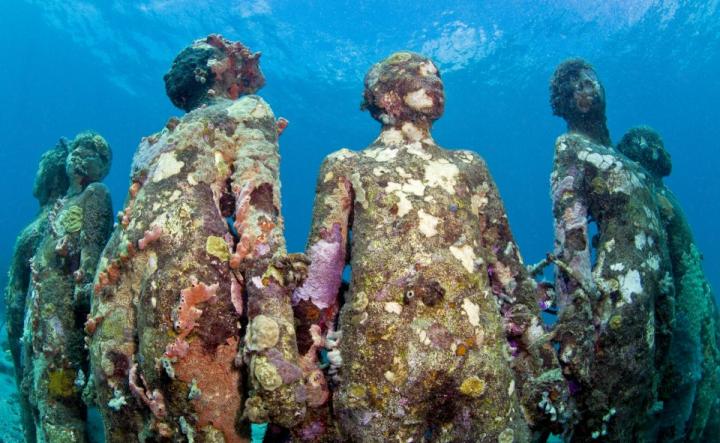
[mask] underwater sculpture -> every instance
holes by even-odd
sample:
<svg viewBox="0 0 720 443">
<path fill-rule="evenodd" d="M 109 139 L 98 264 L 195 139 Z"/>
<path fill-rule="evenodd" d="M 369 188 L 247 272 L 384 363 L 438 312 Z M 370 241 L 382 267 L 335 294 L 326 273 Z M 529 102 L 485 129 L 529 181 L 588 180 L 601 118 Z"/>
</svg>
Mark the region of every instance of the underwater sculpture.
<svg viewBox="0 0 720 443">
<path fill-rule="evenodd" d="M 32 222 L 21 231 L 17 238 L 8 274 L 8 282 L 5 293 L 6 318 L 9 344 L 14 366 L 18 389 L 23 428 L 26 442 L 35 442 L 35 426 L 27 394 L 21 387 L 24 372 L 22 359 L 21 344 L 26 305 L 26 297 L 30 287 L 31 271 L 31 260 L 48 228 L 48 217 L 56 200 L 65 195 L 68 187 L 68 179 L 65 169 L 67 153 L 67 140 L 61 139 L 56 146 L 43 154 L 40 161 L 33 186 L 33 194 L 40 204 L 40 211 Z"/>
<path fill-rule="evenodd" d="M 550 87 L 552 112 L 566 120 L 569 132 L 557 138 L 551 180 L 557 263 L 556 288 L 558 296 L 559 318 L 553 334 L 560 347 L 559 355 L 579 412 L 577 423 L 571 428 L 573 441 L 586 441 L 597 438 L 607 441 L 644 441 L 652 438 L 655 415 L 661 406 L 656 403 L 660 369 L 659 361 L 668 347 L 672 312 L 673 287 L 664 230 L 650 185 L 642 169 L 614 149 L 606 126 L 604 90 L 592 67 L 582 59 L 572 59 L 561 64 L 554 73 Z M 593 220 L 597 225 L 597 234 L 590 239 L 590 224 Z"/>
<path fill-rule="evenodd" d="M 671 173 L 672 166 L 671 159 L 659 134 L 649 127 L 642 126 L 630 129 L 619 142 L 617 150 L 644 167 L 652 181 L 660 209 L 660 216 L 666 231 L 675 289 L 675 321 L 673 326 L 671 344 L 667 355 L 668 365 L 663 376 L 659 396 L 664 406 L 659 418 L 661 425 L 659 441 L 720 441 L 720 350 L 718 346 L 718 312 L 713 293 L 702 269 L 702 258 L 694 241 L 691 229 L 677 198 L 665 185 L 662 180 Z"/>
<path fill-rule="evenodd" d="M 307 263 L 303 256 L 286 256 L 280 202 L 278 135 L 280 127 L 266 101 L 252 94 L 265 84 L 259 65 L 259 53 L 253 54 L 241 44 L 213 34 L 180 51 L 165 79 L 167 94 L 175 105 L 190 112 L 180 119 L 172 118 L 162 131 L 142 140 L 133 160 L 130 191 L 98 270 L 92 312 L 86 324 L 90 344 L 96 401 L 104 418 L 107 442 L 150 441 L 161 438 L 205 442 L 248 442 L 251 431 L 242 422 L 243 416 L 254 422 L 270 421 L 288 427 L 301 418 L 305 407 L 302 372 L 299 366 L 290 299 L 293 288 L 304 276 Z"/>
<path fill-rule="evenodd" d="M 38 442 L 86 442 L 85 431 L 86 408 L 81 396 L 88 371 L 83 329 L 83 321 L 89 310 L 93 276 L 103 247 L 112 229 L 112 207 L 108 189 L 100 182 L 109 172 L 112 156 L 109 145 L 101 136 L 93 132 L 83 132 L 68 144 L 65 164 L 66 178 L 52 171 L 51 182 L 45 182 L 47 196 L 55 196 L 61 187 L 68 186 L 65 195 L 57 199 L 47 214 L 46 229 L 31 260 L 31 277 L 22 342 L 23 350 L 23 390 L 32 406 Z M 53 164 L 64 156 L 64 147 L 42 159 Z"/>
<path fill-rule="evenodd" d="M 382 131 L 372 145 L 358 153 L 343 149 L 327 156 L 319 173 L 312 226 L 306 254 L 312 259 L 306 282 L 292 294 L 298 329 L 298 341 L 308 382 L 308 416 L 294 431 L 297 440 L 378 442 L 391 441 L 529 441 L 529 426 L 540 429 L 561 422 L 562 403 L 564 380 L 539 320 L 534 283 L 527 275 L 510 231 L 502 202 L 484 161 L 475 152 L 446 150 L 434 143 L 429 128 L 444 112 L 443 84 L 434 62 L 416 53 L 398 52 L 372 67 L 365 79 L 365 107 L 382 125 Z M 353 275 L 340 309 L 342 272 L 348 259 Z M 318 369 L 317 350 L 326 351 L 327 377 Z M 332 417 L 329 411 L 329 391 L 333 390 Z M 339 329 L 333 325 L 339 309 Z M 512 358 L 508 350 L 508 336 L 511 340 Z"/>
</svg>

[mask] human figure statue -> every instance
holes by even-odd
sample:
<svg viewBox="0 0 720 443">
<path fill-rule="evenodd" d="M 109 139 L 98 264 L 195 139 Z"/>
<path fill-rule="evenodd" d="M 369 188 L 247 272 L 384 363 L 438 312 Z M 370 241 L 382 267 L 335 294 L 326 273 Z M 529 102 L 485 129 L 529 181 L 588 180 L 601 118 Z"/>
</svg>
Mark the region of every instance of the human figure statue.
<svg viewBox="0 0 720 443">
<path fill-rule="evenodd" d="M 87 323 L 96 400 L 104 419 L 107 442 L 146 441 L 244 442 L 251 438 L 245 417 L 253 422 L 271 422 L 288 427 L 301 418 L 305 407 L 302 373 L 299 366 L 290 298 L 294 286 L 303 278 L 306 262 L 301 256 L 286 256 L 280 204 L 278 133 L 284 124 L 276 121 L 268 103 L 254 93 L 265 84 L 259 65 L 259 53 L 252 54 L 243 44 L 212 35 L 196 41 L 179 53 L 165 77 L 166 89 L 173 104 L 189 112 L 180 119 L 172 118 L 163 130 L 143 140 L 134 156 L 129 193 L 97 272 L 93 309 Z"/>
<path fill-rule="evenodd" d="M 56 200 L 47 214 L 46 228 L 31 261 L 31 275 L 22 342 L 23 392 L 27 394 L 33 411 L 37 440 L 43 442 L 86 442 L 85 430 L 86 410 L 82 395 L 88 370 L 87 355 L 84 345 L 83 321 L 89 310 L 92 281 L 101 251 L 111 231 L 113 214 L 109 192 L 101 182 L 110 169 L 112 155 L 109 144 L 95 132 L 82 132 L 68 144 L 65 165 L 66 178 L 58 177 L 37 185 L 50 186 L 41 193 L 55 197 L 61 187 L 68 187 L 63 197 Z M 54 163 L 65 155 L 63 146 L 43 159 L 55 168 Z"/>
<path fill-rule="evenodd" d="M 572 429 L 571 441 L 587 441 L 600 438 L 604 441 L 649 441 L 660 404 L 657 397 L 659 374 L 656 349 L 661 357 L 669 341 L 669 326 L 672 321 L 673 286 L 663 224 L 660 219 L 651 187 L 641 169 L 612 147 L 606 124 L 604 90 L 592 66 L 580 59 L 571 59 L 558 66 L 551 80 L 550 90 L 553 113 L 567 121 L 568 132 L 557 139 L 551 183 L 555 229 L 555 259 L 559 266 L 556 278 L 559 313 L 558 323 L 554 331 L 561 361 L 580 415 Z M 597 233 L 592 236 L 591 223 L 597 224 Z"/>
<path fill-rule="evenodd" d="M 671 344 L 666 357 L 668 364 L 660 386 L 660 397 L 664 406 L 660 416 L 661 428 L 659 441 L 676 441 L 707 442 L 720 440 L 720 398 L 720 350 L 718 346 L 718 312 L 714 295 L 702 269 L 702 257 L 694 241 L 692 231 L 677 198 L 663 182 L 663 178 L 669 175 L 672 169 L 671 159 L 659 134 L 648 126 L 630 128 L 616 147 L 620 152 L 644 168 L 653 183 L 660 210 L 661 221 L 667 233 L 667 239 L 672 267 L 672 277 L 675 288 L 675 321 L 673 326 Z"/>
<path fill-rule="evenodd" d="M 6 320 L 10 350 L 12 355 L 19 394 L 20 408 L 25 441 L 29 443 L 35 442 L 35 427 L 27 393 L 22 391 L 22 384 L 24 369 L 22 363 L 21 341 L 23 330 L 27 294 L 30 286 L 31 270 L 31 260 L 48 228 L 48 216 L 56 200 L 65 195 L 68 185 L 68 179 L 65 170 L 65 163 L 67 155 L 67 140 L 61 139 L 56 146 L 42 155 L 33 186 L 33 194 L 40 204 L 40 211 L 32 222 L 21 231 L 17 238 L 8 274 L 8 282 L 5 292 Z"/>
<path fill-rule="evenodd" d="M 498 192 L 483 160 L 474 152 L 445 150 L 436 144 L 429 130 L 444 111 L 444 89 L 437 67 L 428 58 L 409 52 L 398 52 L 372 67 L 365 79 L 364 107 L 383 125 L 380 135 L 369 147 L 356 153 L 343 148 L 325 158 L 318 178 L 312 225 L 306 253 L 311 260 L 307 281 L 293 294 L 300 349 L 306 373 L 309 411 L 305 422 L 293 431 L 299 441 L 333 441 L 333 431 L 342 434 L 338 439 L 362 442 L 409 441 L 528 441 L 531 434 L 523 414 L 535 421 L 532 426 L 551 421 L 550 414 L 537 406 L 544 391 L 548 407 L 561 393 L 556 382 L 564 383 L 560 370 L 542 372 L 541 349 L 549 350 L 538 318 L 533 283 L 526 275 Z M 349 261 L 352 277 L 340 309 L 340 294 L 343 269 Z M 546 375 L 541 387 L 532 376 L 514 378 L 514 369 Z M 312 410 L 327 405 L 330 389 L 334 416 Z M 522 407 L 532 384 L 537 396 L 529 408 Z M 516 337 L 509 357 L 506 328 Z M 326 374 L 317 369 L 327 363 Z M 333 325 L 339 309 L 339 325 Z"/>
</svg>

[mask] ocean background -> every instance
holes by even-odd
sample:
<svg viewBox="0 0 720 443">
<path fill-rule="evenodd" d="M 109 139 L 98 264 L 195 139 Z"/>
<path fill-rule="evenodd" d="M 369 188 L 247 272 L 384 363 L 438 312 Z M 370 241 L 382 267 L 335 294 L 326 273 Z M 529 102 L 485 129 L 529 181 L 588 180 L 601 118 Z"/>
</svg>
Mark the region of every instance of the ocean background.
<svg viewBox="0 0 720 443">
<path fill-rule="evenodd" d="M 33 219 L 38 207 L 31 190 L 40 155 L 64 136 L 71 138 L 86 128 L 100 132 L 112 146 L 114 158 L 107 184 L 111 190 L 115 212 L 121 208 L 127 191 L 130 160 L 141 138 L 161 129 L 169 117 L 183 115 L 166 97 L 162 77 L 176 54 L 193 40 L 216 32 L 264 53 L 260 63 L 268 82 L 260 93 L 290 125 L 280 139 L 283 210 L 289 251 L 302 251 L 308 233 L 317 171 L 324 156 L 338 148 L 362 149 L 376 137 L 380 126 L 367 114 L 359 111 L 364 75 L 372 64 L 398 50 L 418 51 L 434 59 L 441 68 L 446 90 L 446 114 L 435 126 L 434 137 L 443 147 L 475 150 L 486 159 L 500 190 L 526 263 L 539 261 L 553 246 L 549 179 L 555 138 L 565 130 L 564 121 L 552 116 L 548 100 L 548 81 L 556 65 L 570 56 L 581 56 L 593 64 L 606 89 L 609 128 L 614 143 L 633 125 L 648 124 L 659 130 L 673 159 L 673 173 L 666 181 L 680 199 L 705 259 L 705 270 L 716 291 L 720 288 L 720 111 L 720 1 L 647 0 L 429 1 L 367 0 L 302 1 L 280 0 L 242 1 L 147 0 L 143 1 L 1 0 L 0 9 L 0 221 L 0 287 L 5 288 L 7 269 L 17 233 Z M 0 439 L 11 441 L 17 426 L 10 412 L 14 382 L 6 367 L 0 370 Z"/>
</svg>

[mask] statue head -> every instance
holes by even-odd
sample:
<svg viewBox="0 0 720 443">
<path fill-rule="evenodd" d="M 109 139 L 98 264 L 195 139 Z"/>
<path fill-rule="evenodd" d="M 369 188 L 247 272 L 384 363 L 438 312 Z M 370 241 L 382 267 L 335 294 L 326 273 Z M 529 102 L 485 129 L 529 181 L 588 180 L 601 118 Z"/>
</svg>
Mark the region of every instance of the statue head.
<svg viewBox="0 0 720 443">
<path fill-rule="evenodd" d="M 577 58 L 564 61 L 556 69 L 551 79 L 550 86 L 550 100 L 553 114 L 565 119 L 570 126 L 587 126 L 587 123 L 600 122 L 604 124 L 606 103 L 604 89 L 591 65 L 583 59 Z"/>
<path fill-rule="evenodd" d="M 55 147 L 47 151 L 42 155 L 36 175 L 33 187 L 33 194 L 38 200 L 41 206 L 45 205 L 52 202 L 66 193 L 69 183 L 68 177 L 66 171 L 66 161 L 68 153 L 68 141 L 62 137 Z"/>
<path fill-rule="evenodd" d="M 624 154 L 628 158 L 638 163 L 654 176 L 660 178 L 670 175 L 672 168 L 671 156 L 665 149 L 664 144 L 661 137 L 655 130 L 648 126 L 638 126 L 630 129 L 622 138 L 617 146 L 617 150 Z"/>
<path fill-rule="evenodd" d="M 259 67 L 260 52 L 253 53 L 240 42 L 232 42 L 219 35 L 213 34 L 203 39 L 196 40 L 177 55 L 170 69 L 164 76 L 166 91 L 173 104 L 179 108 L 188 111 L 222 98 L 235 100 L 242 95 L 253 94 L 265 84 L 265 79 Z"/>
<path fill-rule="evenodd" d="M 82 190 L 91 183 L 101 181 L 108 173 L 111 165 L 112 157 L 112 152 L 109 145 L 103 137 L 96 133 L 91 131 L 87 131 L 79 134 L 69 143 L 67 158 L 65 164 L 65 170 L 72 184 L 79 184 Z"/>
<path fill-rule="evenodd" d="M 441 80 L 439 70 L 431 60 L 419 54 L 408 52 L 397 52 L 372 67 L 365 77 L 364 99 L 361 108 L 370 112 L 373 117 L 385 126 L 398 126 L 406 122 L 411 122 L 417 125 L 429 128 L 443 113 L 445 100 L 443 84 Z"/>
</svg>

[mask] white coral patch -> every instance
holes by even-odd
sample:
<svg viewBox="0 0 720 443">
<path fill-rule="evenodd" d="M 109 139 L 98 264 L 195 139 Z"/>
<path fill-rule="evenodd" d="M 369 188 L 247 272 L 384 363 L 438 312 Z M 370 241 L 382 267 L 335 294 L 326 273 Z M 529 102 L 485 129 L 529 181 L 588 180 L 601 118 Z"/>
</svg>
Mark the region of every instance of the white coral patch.
<svg viewBox="0 0 720 443">
<path fill-rule="evenodd" d="M 265 285 L 264 285 L 261 277 L 260 276 L 256 276 L 251 279 L 252 284 L 257 288 L 261 289 L 265 287 Z"/>
<path fill-rule="evenodd" d="M 610 169 L 615 163 L 615 158 L 611 155 L 602 154 L 583 150 L 578 153 L 578 158 L 582 161 L 586 161 L 592 164 L 599 169 L 604 171 Z"/>
<path fill-rule="evenodd" d="M 460 261 L 464 268 L 470 273 L 474 272 L 475 268 L 475 264 L 476 256 L 473 249 L 470 245 L 465 245 L 460 247 L 452 246 L 451 245 L 449 249 L 453 256 Z"/>
<path fill-rule="evenodd" d="M 614 248 L 615 244 L 615 239 L 610 239 L 612 240 L 607 241 L 603 246 L 606 251 L 608 252 L 612 252 Z"/>
<path fill-rule="evenodd" d="M 152 181 L 156 183 L 179 173 L 184 164 L 184 162 L 177 160 L 173 152 L 165 152 L 160 155 L 154 172 Z"/>
<path fill-rule="evenodd" d="M 528 336 L 530 339 L 531 343 L 535 343 L 536 341 L 544 336 L 545 332 L 537 317 L 533 317 L 531 321 L 531 325 L 528 329 Z"/>
<path fill-rule="evenodd" d="M 381 176 L 390 172 L 390 170 L 384 167 L 378 166 L 380 167 L 377 167 L 373 168 L 373 175 L 380 177 Z"/>
<path fill-rule="evenodd" d="M 394 148 L 374 148 L 366 150 L 363 154 L 367 157 L 371 158 L 379 162 L 388 162 L 394 160 L 398 154 L 398 150 Z"/>
<path fill-rule="evenodd" d="M 432 107 L 434 104 L 432 97 L 429 96 L 424 88 L 411 92 L 405 95 L 404 100 L 406 104 L 415 110 L 421 111 Z"/>
<path fill-rule="evenodd" d="M 402 191 L 408 194 L 419 196 L 423 196 L 425 191 L 425 185 L 420 180 L 414 179 L 410 179 L 402 185 Z"/>
<path fill-rule="evenodd" d="M 410 140 L 417 142 L 423 138 L 424 132 L 420 130 L 417 126 L 409 122 L 403 124 L 401 129 L 403 134 Z"/>
<path fill-rule="evenodd" d="M 620 290 L 623 300 L 627 303 L 632 303 L 632 294 L 641 294 L 643 290 L 641 280 L 640 273 L 636 270 L 631 270 L 624 275 L 620 275 Z"/>
<path fill-rule="evenodd" d="M 395 169 L 398 174 L 403 178 L 411 178 L 412 176 L 412 175 L 408 173 L 401 167 L 396 167 Z"/>
<path fill-rule="evenodd" d="M 437 73 L 437 69 L 432 62 L 428 61 L 423 63 L 419 65 L 419 72 L 421 76 L 425 76 L 438 74 Z"/>
<path fill-rule="evenodd" d="M 639 233 L 634 236 L 634 241 L 636 249 L 641 250 L 646 246 L 647 242 L 647 237 L 644 231 Z"/>
<path fill-rule="evenodd" d="M 382 131 L 379 137 L 379 141 L 386 145 L 399 146 L 404 144 L 404 138 L 402 133 L 399 129 L 391 128 Z"/>
<path fill-rule="evenodd" d="M 398 210 L 397 215 L 401 217 L 409 213 L 412 208 L 412 204 L 407 197 L 407 193 L 402 189 L 403 185 L 393 182 L 389 182 L 385 188 L 385 192 L 389 194 L 394 194 L 398 199 L 398 204 L 397 202 Z"/>
<path fill-rule="evenodd" d="M 459 171 L 457 166 L 444 159 L 440 159 L 428 162 L 425 167 L 424 176 L 424 180 L 427 185 L 431 187 L 440 187 L 451 195 L 455 193 L 454 189 Z"/>
<path fill-rule="evenodd" d="M 257 113 L 258 116 L 272 115 L 267 104 L 258 97 L 245 96 L 237 100 L 233 101 L 226 111 L 229 117 L 235 120 L 240 121 L 246 118 L 249 114 L 253 114 Z"/>
<path fill-rule="evenodd" d="M 359 173 L 356 172 L 351 175 L 350 179 L 355 195 L 355 201 L 359 203 L 363 208 L 367 208 L 367 203 L 365 191 Z"/>
<path fill-rule="evenodd" d="M 624 264 L 622 263 L 615 263 L 609 266 L 612 271 L 620 272 L 624 270 Z"/>
<path fill-rule="evenodd" d="M 396 302 L 386 302 L 384 306 L 385 311 L 391 313 L 395 314 L 400 315 L 402 311 L 402 305 Z"/>
<path fill-rule="evenodd" d="M 467 298 L 464 298 L 462 307 L 467 315 L 469 323 L 474 327 L 478 327 L 480 322 L 479 314 L 480 310 L 479 306 L 471 301 Z"/>
<path fill-rule="evenodd" d="M 472 163 L 474 160 L 474 156 L 472 152 L 468 151 L 459 151 L 458 154 L 460 158 L 460 160 L 466 163 Z"/>
<path fill-rule="evenodd" d="M 656 255 L 652 255 L 645 262 L 650 269 L 654 271 L 655 271 L 659 270 L 660 266 L 660 258 Z"/>
<path fill-rule="evenodd" d="M 415 142 L 407 145 L 407 149 L 408 153 L 415 155 L 424 160 L 430 160 L 432 157 L 432 155 L 424 150 L 420 142 Z"/>
<path fill-rule="evenodd" d="M 419 229 L 422 234 L 429 238 L 437 234 L 436 228 L 440 220 L 432 215 L 424 212 L 421 208 L 418 212 L 419 224 Z"/>
<path fill-rule="evenodd" d="M 330 154 L 326 157 L 326 159 L 331 160 L 343 160 L 349 158 L 355 157 L 355 153 L 346 148 L 341 148 L 341 149 Z"/>
</svg>

